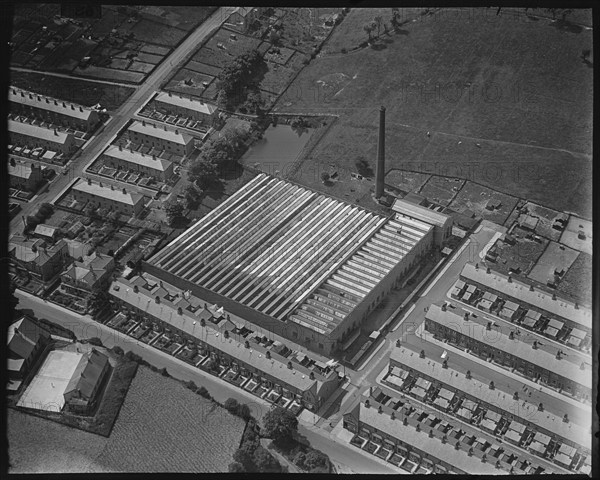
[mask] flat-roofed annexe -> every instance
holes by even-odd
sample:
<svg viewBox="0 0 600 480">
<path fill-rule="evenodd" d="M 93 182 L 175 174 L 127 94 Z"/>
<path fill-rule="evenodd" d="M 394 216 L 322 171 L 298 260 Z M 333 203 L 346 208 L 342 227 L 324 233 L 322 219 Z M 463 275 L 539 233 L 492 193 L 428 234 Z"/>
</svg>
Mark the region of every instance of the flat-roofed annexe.
<svg viewBox="0 0 600 480">
<path fill-rule="evenodd" d="M 338 340 L 360 324 L 369 312 L 376 307 L 390 289 L 403 281 L 402 275 L 431 245 L 431 226 L 413 219 L 391 217 L 387 218 L 261 173 L 154 256 L 144 267 L 149 272 L 185 289 L 190 288 L 197 296 L 210 302 L 222 304 L 236 314 L 295 341 L 321 352 L 332 350 Z"/>
</svg>

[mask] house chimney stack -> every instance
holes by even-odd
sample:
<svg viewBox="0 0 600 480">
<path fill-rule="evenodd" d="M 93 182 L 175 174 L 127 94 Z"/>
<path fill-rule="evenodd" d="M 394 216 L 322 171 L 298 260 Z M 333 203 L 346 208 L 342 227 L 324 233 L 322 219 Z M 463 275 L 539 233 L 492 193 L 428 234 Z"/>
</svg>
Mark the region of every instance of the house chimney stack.
<svg viewBox="0 0 600 480">
<path fill-rule="evenodd" d="M 379 131 L 378 149 L 377 154 L 376 177 L 375 196 L 377 200 L 384 194 L 385 158 L 385 107 L 381 106 L 380 110 Z"/>
</svg>

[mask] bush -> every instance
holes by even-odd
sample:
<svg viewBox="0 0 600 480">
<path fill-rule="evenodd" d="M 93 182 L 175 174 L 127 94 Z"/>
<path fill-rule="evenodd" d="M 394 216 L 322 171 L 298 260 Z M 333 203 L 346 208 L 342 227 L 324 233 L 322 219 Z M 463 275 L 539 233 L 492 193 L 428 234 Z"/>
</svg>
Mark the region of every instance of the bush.
<svg viewBox="0 0 600 480">
<path fill-rule="evenodd" d="M 345 47 L 341 49 L 341 53 L 344 54 L 348 53 L 347 52 L 347 50 Z"/>
<path fill-rule="evenodd" d="M 141 364 L 144 362 L 143 361 L 142 357 L 138 355 L 131 351 L 128 351 L 125 355 L 126 358 L 139 364 Z"/>
<path fill-rule="evenodd" d="M 299 467 L 303 469 L 305 468 L 305 464 L 304 463 L 306 458 L 306 454 L 303 452 L 299 452 L 294 456 L 293 461 L 293 463 Z"/>
<path fill-rule="evenodd" d="M 98 346 L 102 347 L 103 345 L 101 340 L 97 337 L 93 337 L 87 340 L 88 343 L 95 346 Z"/>
<path fill-rule="evenodd" d="M 197 390 L 196 394 L 197 393 L 203 397 L 208 399 L 212 399 L 211 395 L 210 394 L 207 389 L 203 386 L 202 386 Z"/>
<path fill-rule="evenodd" d="M 186 388 L 190 389 L 191 391 L 195 392 L 199 389 L 198 388 L 194 381 L 189 381 L 185 383 Z"/>
<path fill-rule="evenodd" d="M 162 376 L 168 377 L 170 376 L 166 368 L 167 367 L 164 367 L 158 371 L 160 372 Z"/>
<path fill-rule="evenodd" d="M 238 401 L 233 398 L 229 398 L 224 402 L 223 407 L 226 409 L 231 413 L 235 414 L 237 411 L 240 405 Z"/>
</svg>

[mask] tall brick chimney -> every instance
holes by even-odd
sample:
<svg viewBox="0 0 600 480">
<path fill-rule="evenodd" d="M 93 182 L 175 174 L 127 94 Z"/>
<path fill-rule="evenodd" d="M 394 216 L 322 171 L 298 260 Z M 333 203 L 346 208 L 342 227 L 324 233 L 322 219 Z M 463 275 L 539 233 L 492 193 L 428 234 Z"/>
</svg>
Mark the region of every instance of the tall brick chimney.
<svg viewBox="0 0 600 480">
<path fill-rule="evenodd" d="M 385 163 L 385 107 L 381 106 L 380 111 L 379 130 L 378 149 L 377 154 L 376 177 L 375 196 L 378 200 L 383 195 L 384 191 Z"/>
</svg>

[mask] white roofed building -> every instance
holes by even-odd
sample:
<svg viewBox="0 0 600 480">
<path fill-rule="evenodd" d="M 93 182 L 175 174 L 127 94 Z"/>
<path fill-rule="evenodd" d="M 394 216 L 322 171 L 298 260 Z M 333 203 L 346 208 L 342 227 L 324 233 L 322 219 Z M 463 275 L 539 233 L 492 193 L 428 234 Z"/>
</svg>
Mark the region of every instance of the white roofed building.
<svg viewBox="0 0 600 480">
<path fill-rule="evenodd" d="M 8 120 L 8 131 L 10 140 L 10 144 L 34 148 L 39 147 L 67 154 L 71 153 L 76 147 L 74 136 L 70 133 L 59 131 L 55 128 L 48 128 L 12 120 Z"/>
<path fill-rule="evenodd" d="M 216 106 L 204 102 L 199 99 L 194 98 L 190 96 L 186 96 L 170 93 L 172 92 L 159 92 L 154 99 L 156 106 L 171 114 L 184 116 L 207 124 L 212 122 L 218 110 Z"/>
<path fill-rule="evenodd" d="M 427 202 L 424 198 L 420 203 L 415 203 L 402 199 L 396 199 L 392 207 L 397 214 L 404 217 L 416 219 L 427 223 L 434 226 L 434 242 L 437 246 L 441 246 L 448 238 L 451 235 L 453 222 L 452 217 L 448 216 L 433 208 L 425 206 Z"/>
<path fill-rule="evenodd" d="M 176 154 L 182 156 L 191 154 L 194 149 L 194 137 L 177 129 L 169 129 L 165 126 L 160 126 L 154 123 L 150 123 L 145 121 L 136 121 L 128 128 L 129 138 L 133 143 L 161 149 L 169 153 Z"/>
<path fill-rule="evenodd" d="M 9 104 L 11 112 L 17 114 L 24 115 L 30 118 L 35 118 L 66 127 L 70 127 L 85 131 L 91 131 L 96 127 L 99 121 L 99 117 L 96 111 L 84 106 L 41 95 L 25 90 L 14 87 L 9 87 Z"/>
<path fill-rule="evenodd" d="M 129 192 L 125 188 L 121 189 L 110 185 L 104 185 L 101 183 L 95 183 L 90 180 L 79 179 L 71 189 L 71 193 L 77 202 L 86 203 L 90 203 L 98 208 L 106 208 L 110 210 L 114 210 L 124 214 L 136 216 L 144 209 L 143 195 L 135 192 Z"/>
<path fill-rule="evenodd" d="M 169 161 L 153 155 L 144 154 L 140 152 L 124 149 L 122 146 L 110 145 L 104 153 L 104 165 L 121 170 L 130 170 L 141 173 L 148 176 L 151 176 L 163 182 L 169 179 L 173 174 L 173 164 Z"/>
</svg>

